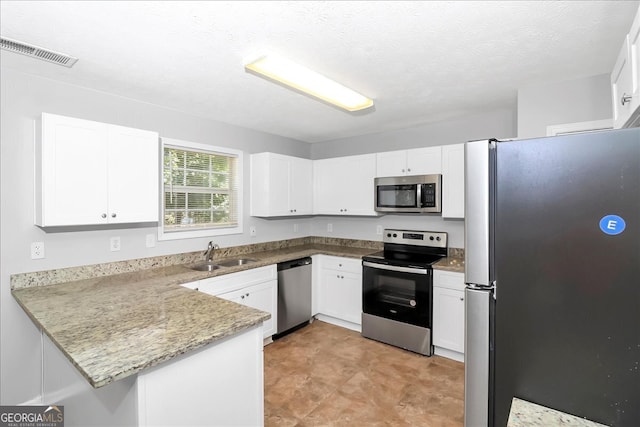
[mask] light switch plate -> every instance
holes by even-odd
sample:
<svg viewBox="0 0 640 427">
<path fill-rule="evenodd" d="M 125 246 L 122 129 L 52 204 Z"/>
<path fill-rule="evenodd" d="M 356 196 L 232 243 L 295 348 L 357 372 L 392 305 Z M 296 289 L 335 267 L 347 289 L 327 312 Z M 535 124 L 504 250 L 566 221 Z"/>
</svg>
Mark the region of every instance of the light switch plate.
<svg viewBox="0 0 640 427">
<path fill-rule="evenodd" d="M 376 230 L 376 234 L 378 235 L 382 235 L 383 233 L 383 229 L 381 225 L 377 225 Z"/>
<path fill-rule="evenodd" d="M 156 246 L 156 236 L 153 234 L 147 234 L 146 237 L 146 246 L 147 248 L 151 248 Z"/>
<path fill-rule="evenodd" d="M 327 232 L 333 232 L 333 225 L 332 223 L 328 223 L 327 226 Z"/>
<path fill-rule="evenodd" d="M 255 226 L 251 226 L 250 229 L 250 236 L 252 237 L 256 237 L 257 233 L 256 227 Z"/>
</svg>

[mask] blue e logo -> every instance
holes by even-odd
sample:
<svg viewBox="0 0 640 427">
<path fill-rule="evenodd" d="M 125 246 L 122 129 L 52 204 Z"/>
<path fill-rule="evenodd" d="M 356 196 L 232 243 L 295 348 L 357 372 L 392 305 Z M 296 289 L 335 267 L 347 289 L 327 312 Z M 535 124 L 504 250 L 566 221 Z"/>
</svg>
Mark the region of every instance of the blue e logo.
<svg viewBox="0 0 640 427">
<path fill-rule="evenodd" d="M 616 215 L 607 215 L 602 218 L 599 223 L 600 228 L 605 234 L 612 235 L 617 235 L 621 233 L 625 230 L 626 224 L 623 218 Z"/>
</svg>

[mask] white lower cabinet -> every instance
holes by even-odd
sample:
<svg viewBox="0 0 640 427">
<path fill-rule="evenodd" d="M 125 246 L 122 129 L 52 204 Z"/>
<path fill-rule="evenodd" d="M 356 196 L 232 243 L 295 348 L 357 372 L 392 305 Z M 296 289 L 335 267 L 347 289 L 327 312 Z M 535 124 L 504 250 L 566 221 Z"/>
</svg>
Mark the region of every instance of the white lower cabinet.
<svg viewBox="0 0 640 427">
<path fill-rule="evenodd" d="M 317 282 L 314 282 L 314 297 L 318 300 L 314 305 L 319 319 L 355 330 L 360 331 L 361 327 L 362 301 L 362 273 L 361 260 L 357 259 L 320 255 L 314 258 L 314 262 L 318 264 Z"/>
<path fill-rule="evenodd" d="M 235 302 L 270 313 L 272 317 L 263 323 L 264 338 L 270 337 L 276 333 L 277 325 L 277 265 L 272 265 L 253 269 L 183 284 L 182 286 Z"/>
<path fill-rule="evenodd" d="M 276 333 L 277 319 L 277 281 L 271 280 L 270 281 L 242 288 L 242 289 L 218 295 L 217 296 L 240 304 L 271 313 L 272 317 L 263 323 L 264 331 L 264 338 L 268 338 Z"/>
<path fill-rule="evenodd" d="M 447 357 L 460 361 L 464 359 L 465 310 L 464 295 L 464 274 L 453 272 L 434 270 L 433 299 L 433 343 L 435 347 L 435 353 Z"/>
</svg>

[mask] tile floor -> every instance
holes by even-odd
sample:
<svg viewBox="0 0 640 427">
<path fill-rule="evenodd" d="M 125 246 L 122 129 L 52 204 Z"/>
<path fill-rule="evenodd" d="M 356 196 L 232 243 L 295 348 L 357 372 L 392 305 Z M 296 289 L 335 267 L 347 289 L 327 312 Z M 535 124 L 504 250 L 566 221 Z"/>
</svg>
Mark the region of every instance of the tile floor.
<svg viewBox="0 0 640 427">
<path fill-rule="evenodd" d="M 463 402 L 464 368 L 462 363 L 436 356 L 426 357 L 361 337 L 359 333 L 319 321 L 315 322 L 265 347 L 264 352 L 265 378 L 265 426 L 425 426 L 463 426 Z"/>
</svg>

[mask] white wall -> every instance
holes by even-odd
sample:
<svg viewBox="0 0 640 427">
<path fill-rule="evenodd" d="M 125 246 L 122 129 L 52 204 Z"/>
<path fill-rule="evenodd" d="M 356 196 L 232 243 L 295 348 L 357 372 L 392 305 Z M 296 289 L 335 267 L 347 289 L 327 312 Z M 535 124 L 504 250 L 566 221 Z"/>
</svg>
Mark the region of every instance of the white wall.
<svg viewBox="0 0 640 427">
<path fill-rule="evenodd" d="M 488 111 L 481 114 L 470 115 L 463 118 L 413 127 L 404 129 L 335 140 L 313 144 L 311 151 L 311 159 L 318 159 L 405 149 L 432 146 L 452 144 L 487 138 L 513 138 L 516 134 L 516 114 L 514 109 Z"/>
<path fill-rule="evenodd" d="M 518 94 L 518 138 L 529 138 L 546 136 L 546 127 L 552 125 L 608 119 L 612 118 L 612 108 L 610 74 L 601 74 L 580 79 L 532 86 L 519 89 Z"/>
<path fill-rule="evenodd" d="M 1 68 L 1 164 L 0 257 L 0 404 L 19 404 L 35 398 L 40 394 L 40 365 L 41 345 L 39 332 L 10 294 L 9 275 L 17 273 L 36 271 L 199 250 L 205 250 L 209 238 L 158 242 L 155 248 L 145 248 L 145 234 L 156 233 L 156 228 L 134 228 L 111 230 L 53 233 L 46 233 L 34 225 L 33 162 L 34 121 L 42 112 L 46 112 L 121 125 L 159 131 L 161 136 L 239 149 L 244 151 L 244 200 L 249 201 L 249 154 L 253 152 L 270 151 L 310 158 L 310 146 L 306 143 L 237 127 L 197 117 L 161 107 L 24 74 L 14 70 Z M 249 205 L 244 206 L 244 234 L 213 238 L 222 247 L 304 236 L 312 233 L 312 218 L 267 220 L 248 217 Z M 46 259 L 30 260 L 30 244 L 33 240 L 45 242 Z M 120 236 L 122 251 L 110 253 L 109 240 L 110 236 Z M 257 238 L 249 237 L 248 230 L 250 225 L 257 226 Z M 293 223 L 299 224 L 300 232 L 293 233 Z"/>
</svg>

